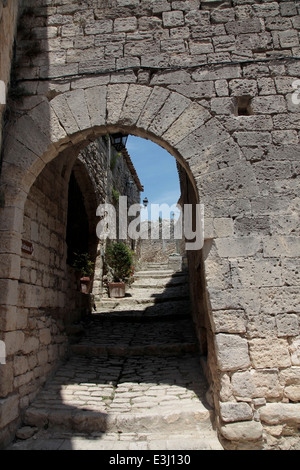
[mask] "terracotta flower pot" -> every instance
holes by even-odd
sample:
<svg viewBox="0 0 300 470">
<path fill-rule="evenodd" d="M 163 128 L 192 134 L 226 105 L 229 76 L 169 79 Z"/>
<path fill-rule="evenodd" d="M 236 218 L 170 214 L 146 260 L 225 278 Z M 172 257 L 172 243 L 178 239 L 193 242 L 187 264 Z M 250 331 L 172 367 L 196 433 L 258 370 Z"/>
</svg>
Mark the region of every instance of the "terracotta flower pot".
<svg viewBox="0 0 300 470">
<path fill-rule="evenodd" d="M 89 294 L 90 290 L 91 281 L 90 277 L 81 277 L 80 280 L 80 291 L 85 294 Z"/>
<path fill-rule="evenodd" d="M 121 298 L 125 297 L 125 287 L 126 287 L 125 283 L 121 282 L 111 282 L 113 283 L 109 283 L 109 296 L 112 298 Z"/>
</svg>

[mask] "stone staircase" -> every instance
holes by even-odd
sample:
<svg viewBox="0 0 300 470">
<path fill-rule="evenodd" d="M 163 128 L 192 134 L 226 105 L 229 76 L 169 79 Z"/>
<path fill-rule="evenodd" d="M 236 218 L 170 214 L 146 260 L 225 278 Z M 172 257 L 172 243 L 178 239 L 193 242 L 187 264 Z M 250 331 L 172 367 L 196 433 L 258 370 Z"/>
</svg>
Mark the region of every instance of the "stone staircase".
<svg viewBox="0 0 300 470">
<path fill-rule="evenodd" d="M 207 385 L 200 363 L 197 343 L 190 314 L 187 273 L 183 272 L 176 273 L 164 266 L 151 265 L 135 275 L 135 281 L 124 299 L 105 299 L 98 307 L 97 313 L 90 315 L 82 325 L 81 334 L 71 346 L 71 356 L 57 371 L 27 410 L 24 419 L 24 429 L 38 431 L 33 438 L 14 443 L 12 449 L 51 449 L 55 450 L 74 449 L 125 450 L 222 450 L 213 426 L 214 412 L 205 400 Z"/>
</svg>

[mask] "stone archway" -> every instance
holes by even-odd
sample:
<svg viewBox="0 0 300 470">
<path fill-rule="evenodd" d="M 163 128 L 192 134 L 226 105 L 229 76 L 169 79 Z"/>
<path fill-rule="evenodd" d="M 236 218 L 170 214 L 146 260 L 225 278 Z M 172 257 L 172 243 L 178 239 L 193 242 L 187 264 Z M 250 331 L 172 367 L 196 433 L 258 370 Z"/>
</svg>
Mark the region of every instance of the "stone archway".
<svg viewBox="0 0 300 470">
<path fill-rule="evenodd" d="M 27 111 L 9 130 L 4 154 L 2 180 L 6 195 L 6 206 L 1 213 L 13 253 L 5 255 L 7 271 L 5 275 L 6 292 L 3 298 L 3 305 L 9 319 L 13 310 L 16 315 L 20 295 L 18 279 L 20 267 L 23 209 L 30 189 L 47 164 L 63 152 L 67 156 L 70 148 L 78 151 L 98 136 L 119 130 L 150 139 L 167 149 L 181 164 L 188 176 L 186 194 L 193 194 L 194 204 L 206 196 L 218 195 L 222 185 L 229 185 L 228 192 L 237 190 L 231 186 L 238 171 L 240 179 L 239 193 L 257 191 L 256 182 L 250 166 L 241 155 L 237 145 L 225 128 L 201 105 L 175 92 L 168 92 L 163 88 L 157 86 L 153 88 L 142 85 L 110 85 L 77 90 L 59 95 L 49 101 L 42 97 L 35 97 L 27 100 Z M 199 325 L 199 337 L 206 330 L 209 354 L 208 374 L 217 405 L 220 386 L 220 371 L 250 367 L 246 339 L 238 335 L 218 335 L 219 341 L 224 341 L 220 347 L 214 336 L 219 313 L 214 311 L 214 306 L 219 300 L 219 289 L 215 290 L 215 282 L 226 283 L 225 277 L 214 273 L 215 264 L 224 270 L 224 264 L 207 243 L 199 256 L 191 255 L 194 275 L 194 296 L 201 285 L 202 292 L 197 301 L 196 311 L 207 310 Z M 210 165 L 214 165 L 220 157 L 224 160 L 224 153 L 230 160 L 230 167 L 218 173 L 224 177 L 214 180 L 214 172 L 210 174 Z M 215 241 L 221 243 L 223 237 L 235 243 L 230 219 L 219 217 L 217 221 L 222 222 L 222 235 Z M 240 294 L 238 302 L 243 310 L 243 299 Z M 14 348 L 8 347 L 8 354 L 14 354 Z M 6 335 L 7 342 L 13 333 L 9 331 Z M 227 360 L 238 349 L 238 355 Z M 201 275 L 202 280 L 199 285 L 197 278 Z M 216 347 L 219 352 L 216 358 Z M 222 327 L 227 331 L 226 325 Z"/>
<path fill-rule="evenodd" d="M 29 27 L 42 42 L 43 55 L 29 60 L 25 42 L 25 61 L 21 56 L 21 80 L 33 95 L 24 99 L 7 131 L 1 178 L 0 228 L 1 232 L 0 265 L 1 325 L 7 347 L 9 364 L 1 370 L 1 412 L 8 430 L 18 417 L 20 398 L 14 383 L 15 364 L 11 362 L 16 348 L 23 349 L 25 342 L 18 308 L 22 232 L 25 205 L 31 188 L 47 164 L 72 147 L 78 151 L 97 136 L 119 130 L 150 139 L 167 149 L 181 164 L 187 173 L 197 202 L 205 204 L 206 242 L 201 254 L 194 259 L 194 267 L 203 275 L 195 281 L 195 289 L 203 293 L 199 307 L 206 305 L 209 322 L 200 321 L 199 329 L 211 327 L 208 343 L 210 373 L 220 432 L 231 448 L 291 445 L 298 439 L 299 407 L 299 234 L 298 225 L 299 133 L 298 106 L 291 98 L 299 71 L 296 54 L 299 43 L 297 20 L 299 5 L 292 1 L 283 6 L 278 2 L 250 2 L 246 6 L 227 1 L 225 10 L 218 8 L 218 1 L 161 2 L 110 0 L 100 12 L 97 0 L 89 2 L 89 8 L 75 3 L 70 10 L 60 3 L 55 13 L 46 5 L 39 5 L 37 29 L 33 9 L 25 11 Z M 66 52 L 74 38 L 70 53 Z"/>
</svg>

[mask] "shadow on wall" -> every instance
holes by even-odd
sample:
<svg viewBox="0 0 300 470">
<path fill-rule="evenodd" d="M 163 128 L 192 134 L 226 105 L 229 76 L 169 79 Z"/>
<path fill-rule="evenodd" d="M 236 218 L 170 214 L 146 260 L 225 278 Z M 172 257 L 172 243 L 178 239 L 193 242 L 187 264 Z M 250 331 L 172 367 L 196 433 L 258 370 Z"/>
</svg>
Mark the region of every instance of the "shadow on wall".
<svg viewBox="0 0 300 470">
<path fill-rule="evenodd" d="M 61 325 L 55 320 L 64 318 L 67 308 L 75 310 L 76 305 L 70 307 L 69 299 L 65 293 L 74 291 L 66 269 L 65 233 L 67 212 L 67 192 L 70 173 L 79 151 L 87 145 L 91 136 L 105 131 L 95 126 L 100 122 L 90 122 L 91 128 L 84 127 L 78 115 L 78 123 L 72 113 L 78 112 L 78 100 L 84 90 L 78 90 L 71 96 L 62 94 L 70 88 L 71 78 L 62 83 L 54 80 L 61 70 L 59 66 L 49 63 L 51 55 L 40 50 L 40 44 L 46 52 L 49 46 L 45 37 L 39 44 L 35 35 L 27 35 L 28 31 L 33 33 L 37 19 L 44 27 L 47 22 L 47 6 L 41 6 L 35 15 L 33 9 L 25 9 L 21 17 L 10 94 L 7 110 L 10 117 L 5 134 L 5 148 L 2 174 L 5 190 L 5 206 L 0 213 L 0 223 L 6 241 L 9 240 L 9 254 L 3 265 L 2 300 L 6 316 L 3 321 L 5 335 L 13 338 L 15 334 L 10 324 L 12 317 L 18 324 L 18 341 L 11 340 L 7 350 L 7 380 L 4 389 L 0 388 L 0 397 L 3 401 L 3 408 L 9 409 L 11 397 L 17 404 L 19 414 L 23 405 L 29 402 L 46 379 L 56 361 L 65 354 L 65 345 Z M 29 367 L 14 378 L 16 356 L 21 361 L 25 355 Z M 21 239 L 36 246 L 34 258 L 20 251 Z M 8 426 L 0 428 L 0 440 L 7 440 Z M 103 110 L 96 108 L 94 119 L 98 118 Z M 65 121 L 64 128 L 59 124 Z"/>
<path fill-rule="evenodd" d="M 155 304 L 138 311 L 133 307 L 88 316 L 83 325 L 82 333 L 73 343 L 71 356 L 60 367 L 25 414 L 24 425 L 38 428 L 40 432 L 33 438 L 26 441 L 17 441 L 9 449 L 14 450 L 67 450 L 97 448 L 109 449 L 111 439 L 111 449 L 124 448 L 127 433 L 158 433 L 168 435 L 173 431 L 182 432 L 182 426 L 195 432 L 200 421 L 208 434 L 213 425 L 214 414 L 206 398 L 208 385 L 201 367 L 198 345 L 190 312 L 188 291 L 181 278 L 175 275 L 165 289 L 154 295 Z M 191 423 L 187 426 L 186 418 Z M 144 446 L 146 437 L 142 438 Z"/>
</svg>

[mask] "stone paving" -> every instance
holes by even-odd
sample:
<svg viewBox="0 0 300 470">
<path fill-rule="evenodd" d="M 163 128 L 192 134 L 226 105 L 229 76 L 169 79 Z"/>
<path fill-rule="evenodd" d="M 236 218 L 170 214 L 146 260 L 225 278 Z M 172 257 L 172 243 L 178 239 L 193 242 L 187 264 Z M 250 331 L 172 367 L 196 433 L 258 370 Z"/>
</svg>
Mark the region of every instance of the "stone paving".
<svg viewBox="0 0 300 470">
<path fill-rule="evenodd" d="M 152 295 L 148 296 L 147 292 L 153 279 L 146 285 L 144 300 L 149 299 L 148 308 L 136 309 L 135 299 L 140 298 L 140 284 L 137 278 L 137 288 L 132 287 L 131 307 L 125 311 L 119 308 L 115 301 L 110 304 L 114 307 L 105 313 L 92 314 L 84 324 L 84 334 L 72 347 L 72 356 L 63 363 L 26 412 L 23 430 L 25 435 L 35 434 L 28 439 L 19 439 L 11 446 L 11 450 L 23 449 L 62 450 L 68 449 L 129 450 L 222 449 L 213 428 L 214 413 L 205 400 L 207 384 L 201 368 L 196 339 L 189 314 L 189 303 L 182 290 L 176 302 L 172 293 L 168 297 L 168 287 L 164 287 L 164 302 L 154 305 Z M 164 283 L 171 275 L 166 271 Z"/>
</svg>

